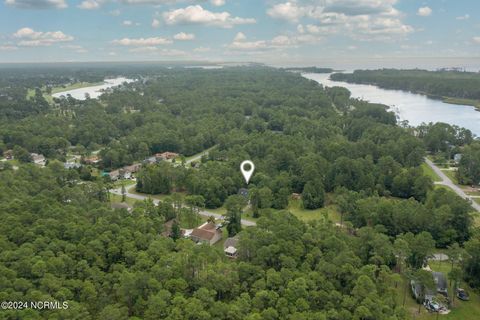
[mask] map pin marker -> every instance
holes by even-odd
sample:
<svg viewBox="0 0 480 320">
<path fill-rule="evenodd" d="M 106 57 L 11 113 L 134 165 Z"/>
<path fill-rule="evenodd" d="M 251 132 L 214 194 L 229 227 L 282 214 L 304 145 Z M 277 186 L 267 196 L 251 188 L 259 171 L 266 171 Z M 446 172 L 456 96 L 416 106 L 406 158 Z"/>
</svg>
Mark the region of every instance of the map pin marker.
<svg viewBox="0 0 480 320">
<path fill-rule="evenodd" d="M 248 184 L 251 177 L 254 171 L 255 167 L 252 161 L 248 160 L 246 160 L 241 163 L 240 168 L 243 175 L 247 184 Z M 248 168 L 249 165 L 250 167 L 249 169 L 244 168 L 246 167 Z"/>
</svg>

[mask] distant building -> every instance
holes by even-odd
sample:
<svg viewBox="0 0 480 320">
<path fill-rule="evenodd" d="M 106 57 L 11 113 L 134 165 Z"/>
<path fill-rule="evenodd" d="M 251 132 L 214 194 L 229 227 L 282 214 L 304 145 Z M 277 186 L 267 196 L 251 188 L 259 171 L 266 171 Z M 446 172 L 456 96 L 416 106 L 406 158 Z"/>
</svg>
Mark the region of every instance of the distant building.
<svg viewBox="0 0 480 320">
<path fill-rule="evenodd" d="M 92 156 L 84 158 L 83 162 L 84 161 L 87 164 L 93 165 L 99 163 L 101 160 L 99 156 L 95 155 Z"/>
<path fill-rule="evenodd" d="M 248 198 L 249 194 L 249 193 L 248 189 L 244 188 L 240 188 L 238 191 L 238 194 L 246 198 Z"/>
<path fill-rule="evenodd" d="M 441 294 L 448 298 L 448 291 L 447 287 L 448 287 L 446 278 L 444 274 L 440 272 L 431 272 L 436 286 L 436 288 L 432 290 L 426 288 L 424 296 L 424 301 L 422 301 L 422 288 L 421 283 L 417 282 L 418 281 L 411 280 L 411 285 L 412 293 L 415 298 L 417 302 L 422 303 L 425 301 L 431 301 L 437 294 Z"/>
<path fill-rule="evenodd" d="M 155 156 L 158 162 L 159 161 L 164 160 L 168 160 L 173 159 L 179 156 L 179 154 L 178 153 L 170 152 L 162 152 L 164 153 L 159 153 L 155 154 Z"/>
<path fill-rule="evenodd" d="M 31 153 L 30 155 L 32 159 L 33 163 L 39 166 L 44 167 L 46 164 L 46 158 L 41 154 Z"/>
<path fill-rule="evenodd" d="M 64 168 L 67 169 L 77 169 L 81 167 L 82 165 L 80 163 L 72 162 L 67 162 L 65 163 L 64 164 Z"/>
<path fill-rule="evenodd" d="M 301 194 L 297 193 L 292 193 L 291 196 L 293 200 L 300 200 L 301 198 Z"/>
<path fill-rule="evenodd" d="M 8 150 L 4 152 L 4 155 L 7 160 L 13 160 L 14 158 L 13 154 L 13 150 Z"/>
<path fill-rule="evenodd" d="M 109 171 L 108 175 L 111 180 L 114 181 L 118 180 L 120 177 L 120 171 L 118 170 L 114 170 L 110 172 Z"/>
<path fill-rule="evenodd" d="M 457 166 L 460 162 L 462 158 L 462 154 L 456 153 L 458 154 L 455 154 L 453 159 L 454 159 L 455 164 L 457 164 Z"/>
<path fill-rule="evenodd" d="M 224 244 L 224 252 L 227 257 L 232 258 L 237 258 L 238 252 L 238 244 L 239 240 L 237 236 L 235 237 L 233 237 L 227 238 Z"/>
<path fill-rule="evenodd" d="M 222 232 L 220 228 L 214 223 L 210 222 L 207 222 L 196 228 L 191 232 L 190 237 L 192 240 L 198 243 L 204 243 L 212 245 L 221 240 L 222 236 Z"/>
<path fill-rule="evenodd" d="M 154 156 L 153 156 L 146 158 L 143 162 L 143 163 L 148 164 L 154 164 L 158 162 L 156 157 Z"/>
<path fill-rule="evenodd" d="M 125 209 L 130 212 L 134 209 L 129 205 L 127 203 L 121 202 L 119 203 L 112 203 L 111 206 L 112 209 Z"/>
</svg>

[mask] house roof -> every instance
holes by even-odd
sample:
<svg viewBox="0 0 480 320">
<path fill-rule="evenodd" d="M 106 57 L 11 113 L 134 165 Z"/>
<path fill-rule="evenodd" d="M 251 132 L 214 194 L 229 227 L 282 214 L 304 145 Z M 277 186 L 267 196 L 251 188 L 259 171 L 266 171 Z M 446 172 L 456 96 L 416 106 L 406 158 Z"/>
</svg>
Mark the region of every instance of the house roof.
<svg viewBox="0 0 480 320">
<path fill-rule="evenodd" d="M 224 244 L 224 248 L 232 247 L 236 248 L 238 245 L 238 241 L 239 241 L 238 237 L 231 237 L 227 238 Z"/>
<path fill-rule="evenodd" d="M 214 237 L 217 232 L 216 226 L 214 223 L 208 222 L 192 230 L 191 236 L 192 236 L 205 240 L 210 240 Z"/>
<path fill-rule="evenodd" d="M 227 247 L 224 251 L 224 252 L 232 255 L 236 253 L 237 251 L 237 249 L 231 246 Z"/>
<path fill-rule="evenodd" d="M 199 229 L 197 228 L 192 231 L 191 236 L 194 236 L 200 239 L 206 240 L 210 240 L 215 236 L 215 232 L 210 231 L 212 230 Z"/>
<path fill-rule="evenodd" d="M 437 291 L 445 291 L 447 288 L 447 282 L 446 278 L 444 274 L 440 272 L 432 272 L 433 276 L 437 289 Z"/>
<path fill-rule="evenodd" d="M 127 210 L 132 208 L 131 206 L 126 203 L 112 203 L 111 206 L 112 209 L 127 209 Z"/>
</svg>

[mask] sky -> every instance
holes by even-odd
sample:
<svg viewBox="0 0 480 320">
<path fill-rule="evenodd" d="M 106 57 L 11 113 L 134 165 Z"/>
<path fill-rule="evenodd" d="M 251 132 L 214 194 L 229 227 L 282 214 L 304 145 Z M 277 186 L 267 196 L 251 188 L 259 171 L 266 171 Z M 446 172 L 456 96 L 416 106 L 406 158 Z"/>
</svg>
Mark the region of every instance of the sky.
<svg viewBox="0 0 480 320">
<path fill-rule="evenodd" d="M 390 62 L 405 61 L 418 66 L 440 58 L 453 65 L 458 63 L 480 64 L 480 39 L 480 1 L 473 0 L 278 0 L 0 0 L 0 62 L 146 61 L 196 60 L 215 61 L 250 61 L 282 65 L 317 65 L 322 62 L 343 62 L 381 60 Z"/>
</svg>

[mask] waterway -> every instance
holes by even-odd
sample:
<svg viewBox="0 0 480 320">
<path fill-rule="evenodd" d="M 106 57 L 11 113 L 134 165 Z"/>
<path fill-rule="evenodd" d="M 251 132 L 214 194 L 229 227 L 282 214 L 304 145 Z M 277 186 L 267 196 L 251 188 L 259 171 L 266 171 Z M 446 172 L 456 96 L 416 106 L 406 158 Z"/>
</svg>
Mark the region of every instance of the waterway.
<svg viewBox="0 0 480 320">
<path fill-rule="evenodd" d="M 410 125 L 416 126 L 422 123 L 437 122 L 442 122 L 466 128 L 472 131 L 475 135 L 480 136 L 480 112 L 475 110 L 473 106 L 451 104 L 438 100 L 432 99 L 424 95 L 398 90 L 391 90 L 383 89 L 373 85 L 355 84 L 350 83 L 333 81 L 329 79 L 330 74 L 304 73 L 304 77 L 315 81 L 327 87 L 339 86 L 347 88 L 350 91 L 353 98 L 357 98 L 374 103 L 380 103 L 388 106 L 390 110 L 395 112 L 400 121 L 407 120 Z"/>
<path fill-rule="evenodd" d="M 119 77 L 112 79 L 105 79 L 104 84 L 86 87 L 60 92 L 51 95 L 54 97 L 59 98 L 62 96 L 67 97 L 67 95 L 71 95 L 74 98 L 78 100 L 85 100 L 88 93 L 91 99 L 97 99 L 100 95 L 104 93 L 104 90 L 122 85 L 124 83 L 130 83 L 134 81 L 133 79 L 129 79 L 124 77 Z"/>
</svg>

